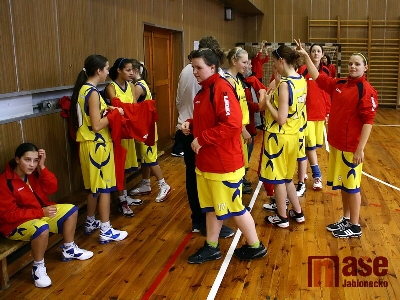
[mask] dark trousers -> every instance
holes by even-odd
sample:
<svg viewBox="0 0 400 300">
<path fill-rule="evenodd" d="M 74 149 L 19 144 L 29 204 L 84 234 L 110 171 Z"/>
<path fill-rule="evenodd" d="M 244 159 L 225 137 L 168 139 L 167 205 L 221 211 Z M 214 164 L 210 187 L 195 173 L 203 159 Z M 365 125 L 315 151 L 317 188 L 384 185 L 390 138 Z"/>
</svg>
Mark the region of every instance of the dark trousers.
<svg viewBox="0 0 400 300">
<path fill-rule="evenodd" d="M 173 144 L 171 152 L 177 154 L 179 154 L 184 151 L 183 149 L 182 140 L 181 134 L 183 137 L 181 130 L 177 130 L 176 134 L 175 135 L 174 146 Z"/>
<path fill-rule="evenodd" d="M 201 209 L 198 196 L 196 175 L 195 170 L 196 167 L 195 162 L 195 152 L 191 148 L 191 144 L 194 138 L 192 134 L 185 136 L 180 129 L 176 134 L 182 142 L 183 149 L 184 153 L 184 159 L 186 167 L 186 187 L 189 204 L 191 211 L 192 224 L 199 224 L 205 226 L 206 222 L 206 218 L 205 213 L 202 212 Z"/>
</svg>

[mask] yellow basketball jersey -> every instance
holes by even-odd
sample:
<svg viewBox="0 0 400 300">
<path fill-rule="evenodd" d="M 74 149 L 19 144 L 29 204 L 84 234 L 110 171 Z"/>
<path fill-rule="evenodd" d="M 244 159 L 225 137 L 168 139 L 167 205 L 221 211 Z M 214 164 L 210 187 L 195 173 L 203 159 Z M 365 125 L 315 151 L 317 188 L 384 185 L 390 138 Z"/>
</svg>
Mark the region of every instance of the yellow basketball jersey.
<svg viewBox="0 0 400 300">
<path fill-rule="evenodd" d="M 100 114 L 102 115 L 107 107 L 106 103 L 100 94 L 96 87 L 90 84 L 86 83 L 81 88 L 79 93 L 77 107 L 76 106 L 79 124 L 79 128 L 77 132 L 77 142 L 92 141 L 100 143 L 108 141 L 111 141 L 111 137 L 108 126 L 95 133 L 92 129 L 89 113 L 89 107 L 88 103 L 91 92 L 98 93 L 100 102 Z"/>
<path fill-rule="evenodd" d="M 131 86 L 127 81 L 125 91 L 122 87 L 121 88 L 117 82 L 112 81 L 110 84 L 110 85 L 114 86 L 115 92 L 117 97 L 124 103 L 133 103 L 133 96 Z"/>
<path fill-rule="evenodd" d="M 247 103 L 245 91 L 242 83 L 240 79 L 235 78 L 233 75 L 227 72 L 225 74 L 225 78 L 232 78 L 235 82 L 235 89 L 238 99 L 239 97 L 239 102 L 243 117 L 242 118 L 242 125 L 246 125 L 250 123 L 249 111 Z"/>
<path fill-rule="evenodd" d="M 286 82 L 288 86 L 289 90 L 289 109 L 287 119 L 285 124 L 279 125 L 274 119 L 271 114 L 267 109 L 265 119 L 266 122 L 265 127 L 266 131 L 273 133 L 286 134 L 294 134 L 299 133 L 300 127 L 304 125 L 304 120 L 302 117 L 302 113 L 305 107 L 304 108 L 307 92 L 307 84 L 303 76 L 299 75 L 299 76 L 282 77 L 275 90 L 272 96 L 272 104 L 275 109 L 279 109 L 279 102 L 278 104 L 279 96 L 279 88 L 282 82 Z"/>
</svg>

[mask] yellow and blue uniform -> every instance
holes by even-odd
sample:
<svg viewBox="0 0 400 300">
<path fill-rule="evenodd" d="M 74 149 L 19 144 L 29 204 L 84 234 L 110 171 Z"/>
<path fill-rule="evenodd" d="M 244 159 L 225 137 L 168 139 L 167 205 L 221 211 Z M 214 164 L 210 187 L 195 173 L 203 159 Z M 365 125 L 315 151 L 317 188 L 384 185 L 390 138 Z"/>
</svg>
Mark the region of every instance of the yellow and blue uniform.
<svg viewBox="0 0 400 300">
<path fill-rule="evenodd" d="M 137 141 L 137 147 L 139 150 L 140 161 L 143 166 L 151 166 L 158 165 L 157 158 L 158 154 L 157 153 L 157 139 L 158 141 L 157 127 L 155 127 L 155 143 L 152 147 L 147 145 L 143 142 Z M 146 94 L 139 97 L 138 102 L 139 103 L 143 101 L 150 100 L 152 100 L 152 97 L 151 92 L 147 84 L 144 80 L 139 80 L 133 85 L 138 86 L 139 86 L 144 90 Z"/>
<path fill-rule="evenodd" d="M 272 104 L 275 109 L 279 110 L 279 89 L 282 82 L 286 82 L 289 90 L 289 97 L 288 101 L 289 107 L 287 119 L 284 125 L 279 125 L 275 120 L 270 112 L 267 112 L 265 118 L 265 124 L 264 143 L 261 163 L 260 176 L 260 180 L 273 184 L 279 184 L 291 182 L 296 168 L 296 160 L 299 150 L 299 132 L 302 125 L 301 114 L 304 107 L 307 91 L 307 84 L 303 77 L 300 75 L 296 76 L 282 77 L 275 90 L 272 96 Z"/>
<path fill-rule="evenodd" d="M 113 145 L 108 126 L 104 127 L 98 132 L 94 132 L 92 129 L 89 112 L 89 98 L 92 92 L 99 94 L 99 106 L 100 113 L 102 116 L 107 107 L 106 103 L 95 86 L 86 82 L 81 88 L 79 93 L 77 107 L 76 106 L 79 123 L 76 140 L 80 143 L 79 153 L 81 166 L 85 189 L 96 197 L 100 193 L 109 193 L 116 190 L 116 183 Z"/>
<path fill-rule="evenodd" d="M 242 113 L 242 125 L 244 126 L 249 124 L 250 122 L 250 116 L 247 101 L 245 92 L 242 81 L 234 76 L 228 72 L 225 73 L 225 78 L 231 78 L 234 80 L 235 84 L 235 89 L 239 102 Z M 247 145 L 244 140 L 242 134 L 241 136 L 242 146 L 243 150 L 245 166 L 246 170 L 249 166 L 248 151 Z"/>
<path fill-rule="evenodd" d="M 299 103 L 300 118 L 300 122 L 299 139 L 299 149 L 297 157 L 297 161 L 302 161 L 307 159 L 306 152 L 306 139 L 308 135 L 308 126 L 307 117 L 306 104 L 306 100 L 305 102 Z"/>
<path fill-rule="evenodd" d="M 126 172 L 129 172 L 138 170 L 138 161 L 136 152 L 135 141 L 134 139 L 121 139 L 121 145 L 127 150 L 125 164 L 124 168 Z M 131 86 L 127 81 L 125 90 L 116 82 L 113 81 L 109 84 L 114 87 L 116 96 L 124 103 L 130 103 L 130 104 L 134 103 L 133 99 L 133 95 Z"/>
</svg>

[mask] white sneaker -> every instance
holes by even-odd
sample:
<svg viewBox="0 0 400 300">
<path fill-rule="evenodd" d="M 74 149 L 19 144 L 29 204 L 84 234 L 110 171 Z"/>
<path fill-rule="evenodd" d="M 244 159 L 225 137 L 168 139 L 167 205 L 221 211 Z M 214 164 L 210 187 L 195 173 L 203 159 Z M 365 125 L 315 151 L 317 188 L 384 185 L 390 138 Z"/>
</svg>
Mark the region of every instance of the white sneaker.
<svg viewBox="0 0 400 300">
<path fill-rule="evenodd" d="M 72 247 L 68 248 L 66 248 L 63 246 L 61 246 L 62 250 L 62 261 L 69 261 L 73 259 L 84 260 L 86 260 L 92 257 L 93 256 L 93 252 L 92 251 L 88 251 L 80 248 L 74 243 Z"/>
<path fill-rule="evenodd" d="M 130 191 L 129 193 L 131 196 L 146 195 L 150 194 L 151 192 L 151 188 L 150 183 L 142 181 L 138 187 Z"/>
<path fill-rule="evenodd" d="M 171 187 L 167 184 L 166 183 L 159 185 L 159 192 L 155 200 L 157 202 L 161 202 L 165 201 L 171 191 Z"/>
<path fill-rule="evenodd" d="M 315 177 L 314 180 L 313 186 L 313 190 L 320 191 L 318 190 L 322 190 L 322 178 L 320 177 Z"/>
<path fill-rule="evenodd" d="M 125 196 L 125 200 L 127 203 L 127 205 L 132 206 L 132 205 L 135 206 L 142 205 L 144 202 L 140 199 L 135 199 L 129 196 Z"/>
<path fill-rule="evenodd" d="M 100 228 L 100 220 L 95 220 L 92 222 L 88 222 L 90 221 L 86 220 L 85 225 L 85 232 L 83 232 L 87 235 L 89 235 L 93 233 L 93 231 Z"/>
<path fill-rule="evenodd" d="M 306 190 L 306 186 L 305 183 L 301 182 L 298 182 L 296 190 L 298 198 L 299 197 L 303 197 L 304 194 Z"/>
<path fill-rule="evenodd" d="M 122 201 L 121 200 L 118 204 L 119 210 L 122 215 L 128 217 L 133 217 L 134 215 L 134 213 L 128 205 L 126 200 Z"/>
<path fill-rule="evenodd" d="M 122 231 L 114 229 L 110 226 L 106 231 L 100 230 L 99 241 L 100 244 L 104 244 L 108 243 L 112 241 L 120 241 L 126 238 L 128 234 L 126 231 Z"/>
<path fill-rule="evenodd" d="M 35 286 L 40 288 L 44 288 L 50 286 L 52 283 L 50 278 L 47 274 L 45 265 L 44 264 L 41 264 L 37 265 L 33 265 L 32 270 L 32 277 L 34 281 Z"/>
</svg>

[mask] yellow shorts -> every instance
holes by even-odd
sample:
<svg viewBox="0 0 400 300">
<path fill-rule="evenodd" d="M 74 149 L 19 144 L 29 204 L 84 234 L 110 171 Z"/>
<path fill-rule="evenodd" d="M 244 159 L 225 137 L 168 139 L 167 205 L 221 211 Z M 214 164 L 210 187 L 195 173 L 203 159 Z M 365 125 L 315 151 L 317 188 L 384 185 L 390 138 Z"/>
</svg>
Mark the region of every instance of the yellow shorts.
<svg viewBox="0 0 400 300">
<path fill-rule="evenodd" d="M 323 138 L 325 123 L 325 121 L 307 121 L 307 127 L 306 146 L 306 150 L 313 150 L 317 148 L 321 148 L 323 144 L 324 136 Z"/>
<path fill-rule="evenodd" d="M 85 189 L 96 197 L 100 193 L 108 193 L 116 191 L 116 183 L 115 170 L 113 146 L 112 142 L 97 143 L 90 141 L 83 142 L 80 142 L 80 150 L 79 154 L 83 178 Z"/>
<path fill-rule="evenodd" d="M 157 158 L 158 157 L 157 150 L 157 141 L 154 146 L 149 146 L 142 142 L 138 141 L 137 140 L 137 144 L 139 151 L 139 162 L 140 160 L 142 166 L 151 166 L 158 165 Z"/>
<path fill-rule="evenodd" d="M 30 241 L 34 239 L 40 235 L 43 231 L 49 230 L 49 232 L 62 234 L 64 221 L 70 217 L 78 208 L 71 204 L 56 204 L 57 212 L 55 216 L 51 218 L 47 217 L 44 217 L 40 219 L 35 219 L 27 221 L 15 228 L 11 234 L 7 238 L 13 240 Z"/>
<path fill-rule="evenodd" d="M 241 139 L 243 152 L 244 158 L 244 165 L 245 169 L 248 169 L 249 167 L 248 149 L 248 147 L 244 140 L 242 135 L 241 134 Z"/>
<path fill-rule="evenodd" d="M 235 171 L 222 174 L 203 172 L 196 168 L 196 174 L 198 194 L 201 207 L 203 212 L 215 212 L 218 220 L 224 220 L 233 216 L 239 216 L 244 214 L 246 210 L 242 203 L 242 179 L 245 173 L 244 167 L 243 167 Z"/>
<path fill-rule="evenodd" d="M 341 151 L 331 146 L 330 147 L 328 170 L 327 185 L 332 186 L 332 190 L 340 189 L 348 193 L 356 193 L 360 192 L 360 187 L 362 172 L 362 163 L 358 165 L 353 164 L 353 159 L 354 153 Z"/>
<path fill-rule="evenodd" d="M 303 133 L 304 132 L 299 132 L 299 148 L 297 156 L 297 161 L 302 161 L 307 159 L 305 145 L 305 137 Z"/>
<path fill-rule="evenodd" d="M 122 139 L 121 141 L 121 145 L 127 150 L 125 164 L 125 172 L 129 172 L 138 170 L 138 161 L 136 151 L 135 140 L 133 139 Z"/>
<path fill-rule="evenodd" d="M 292 181 L 297 165 L 297 159 L 299 148 L 299 134 L 294 134 L 290 135 L 286 134 L 280 134 L 265 132 L 264 135 L 264 145 L 263 145 L 260 170 L 260 180 L 272 184 L 277 184 L 288 183 Z"/>
</svg>

